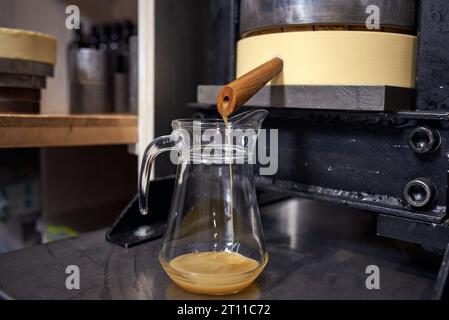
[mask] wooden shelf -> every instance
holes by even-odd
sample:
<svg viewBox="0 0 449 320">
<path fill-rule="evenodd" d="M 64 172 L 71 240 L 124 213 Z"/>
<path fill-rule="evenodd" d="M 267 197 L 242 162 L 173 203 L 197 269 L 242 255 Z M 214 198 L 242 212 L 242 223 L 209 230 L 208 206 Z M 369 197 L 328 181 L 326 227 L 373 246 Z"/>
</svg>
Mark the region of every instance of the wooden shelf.
<svg viewBox="0 0 449 320">
<path fill-rule="evenodd" d="M 133 115 L 36 115 L 14 114 L 0 114 L 0 148 L 46 147 L 80 146 L 97 145 L 106 145 L 135 144 L 137 141 L 137 117 Z"/>
</svg>

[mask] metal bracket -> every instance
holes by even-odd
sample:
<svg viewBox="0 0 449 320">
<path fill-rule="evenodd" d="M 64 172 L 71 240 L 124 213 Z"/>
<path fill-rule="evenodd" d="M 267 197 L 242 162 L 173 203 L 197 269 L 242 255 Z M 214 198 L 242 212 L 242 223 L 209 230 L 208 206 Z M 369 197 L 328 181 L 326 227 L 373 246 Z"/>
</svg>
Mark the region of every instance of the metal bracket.
<svg viewBox="0 0 449 320">
<path fill-rule="evenodd" d="M 149 201 L 149 214 L 143 215 L 139 212 L 138 195 L 134 197 L 118 218 L 106 235 L 106 240 L 117 245 L 128 248 L 162 237 L 165 229 L 165 225 L 170 208 L 174 182 L 174 178 L 167 178 L 150 182 L 149 193 L 156 201 Z"/>
<path fill-rule="evenodd" d="M 430 223 L 422 221 L 405 218 L 401 217 L 389 216 L 381 214 L 377 216 L 377 235 L 409 242 L 418 244 L 424 247 L 435 249 L 442 253 L 445 250 L 449 243 L 449 227 L 444 224 Z"/>
</svg>

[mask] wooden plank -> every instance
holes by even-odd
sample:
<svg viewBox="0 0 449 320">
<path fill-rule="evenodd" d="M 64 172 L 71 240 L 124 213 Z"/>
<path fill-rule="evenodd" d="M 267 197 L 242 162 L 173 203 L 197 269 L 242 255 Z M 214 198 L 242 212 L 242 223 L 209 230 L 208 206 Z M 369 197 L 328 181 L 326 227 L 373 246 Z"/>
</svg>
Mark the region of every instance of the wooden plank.
<svg viewBox="0 0 449 320">
<path fill-rule="evenodd" d="M 137 143 L 137 117 L 132 115 L 71 115 L 67 116 L 49 115 L 20 115 L 0 114 L 0 148 L 41 147 L 79 146 L 96 145 L 108 145 L 131 144 Z"/>
</svg>

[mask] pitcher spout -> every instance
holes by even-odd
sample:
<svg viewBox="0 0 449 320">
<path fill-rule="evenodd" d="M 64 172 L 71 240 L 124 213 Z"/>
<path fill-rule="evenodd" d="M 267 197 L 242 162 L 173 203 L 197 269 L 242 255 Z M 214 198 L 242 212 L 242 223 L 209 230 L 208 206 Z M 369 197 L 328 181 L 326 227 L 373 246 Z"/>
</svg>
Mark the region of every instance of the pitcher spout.
<svg viewBox="0 0 449 320">
<path fill-rule="evenodd" d="M 260 129 L 264 120 L 265 120 L 269 113 L 267 110 L 259 109 L 260 110 L 256 110 L 244 112 L 236 115 L 230 118 L 229 121 L 232 125 L 241 125 L 250 126 L 254 128 L 256 130 Z"/>
</svg>

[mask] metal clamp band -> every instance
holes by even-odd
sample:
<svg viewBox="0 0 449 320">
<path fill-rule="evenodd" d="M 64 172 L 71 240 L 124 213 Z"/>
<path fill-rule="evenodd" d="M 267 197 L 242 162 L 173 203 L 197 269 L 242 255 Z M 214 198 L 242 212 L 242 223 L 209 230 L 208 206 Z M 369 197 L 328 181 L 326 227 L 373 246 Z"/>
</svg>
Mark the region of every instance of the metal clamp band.
<svg viewBox="0 0 449 320">
<path fill-rule="evenodd" d="M 417 5 L 415 0 L 300 0 L 244 0 L 241 2 L 240 19 L 240 34 L 244 35 L 250 32 L 280 27 L 311 25 L 335 25 L 364 26 L 370 14 L 366 13 L 368 5 L 374 5 L 378 7 L 380 11 L 380 27 L 398 29 L 413 30 L 416 25 L 416 11 Z"/>
</svg>

